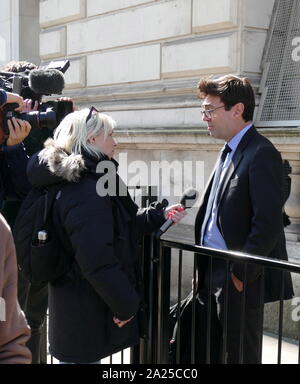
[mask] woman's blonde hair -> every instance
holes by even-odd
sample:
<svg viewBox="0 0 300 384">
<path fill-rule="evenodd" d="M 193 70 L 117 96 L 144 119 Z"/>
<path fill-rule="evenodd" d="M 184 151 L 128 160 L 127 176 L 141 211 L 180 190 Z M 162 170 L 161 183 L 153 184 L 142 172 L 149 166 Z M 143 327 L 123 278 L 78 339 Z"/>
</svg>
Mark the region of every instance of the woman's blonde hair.
<svg viewBox="0 0 300 384">
<path fill-rule="evenodd" d="M 108 115 L 94 111 L 91 114 L 91 109 L 82 109 L 84 110 L 77 111 L 70 114 L 65 117 L 57 128 L 54 133 L 54 140 L 57 146 L 69 153 L 80 154 L 84 151 L 91 155 L 101 158 L 101 151 L 88 141 L 90 139 L 97 136 L 103 132 L 105 138 L 112 132 L 116 125 L 116 122 Z M 91 115 L 87 122 L 86 120 L 90 113 Z"/>
</svg>

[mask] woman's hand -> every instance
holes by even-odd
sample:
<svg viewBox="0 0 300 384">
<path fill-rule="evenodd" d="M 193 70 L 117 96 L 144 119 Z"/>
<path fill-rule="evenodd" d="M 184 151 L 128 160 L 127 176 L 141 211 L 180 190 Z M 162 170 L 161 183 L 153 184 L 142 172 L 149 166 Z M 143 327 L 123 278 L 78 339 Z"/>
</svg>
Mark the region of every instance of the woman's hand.
<svg viewBox="0 0 300 384">
<path fill-rule="evenodd" d="M 178 204 L 167 207 L 165 210 L 165 218 L 167 219 L 171 219 L 175 224 L 179 223 L 186 215 L 187 214 L 185 209 L 184 208 L 181 204 Z"/>
</svg>

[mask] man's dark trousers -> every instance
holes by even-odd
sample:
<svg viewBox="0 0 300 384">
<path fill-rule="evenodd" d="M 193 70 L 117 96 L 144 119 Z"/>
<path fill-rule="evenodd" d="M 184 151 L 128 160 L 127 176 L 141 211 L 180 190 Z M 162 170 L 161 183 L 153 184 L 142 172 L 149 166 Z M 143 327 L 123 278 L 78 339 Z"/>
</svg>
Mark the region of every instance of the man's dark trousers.
<svg viewBox="0 0 300 384">
<path fill-rule="evenodd" d="M 225 317 L 226 306 L 225 301 L 226 292 L 225 288 L 221 288 L 215 293 L 211 294 L 212 313 L 217 312 L 218 322 L 212 320 L 211 327 L 211 335 L 218 339 L 217 343 L 219 346 L 219 356 L 218 363 L 237 364 L 241 362 L 244 364 L 261 364 L 261 353 L 260 349 L 262 336 L 263 310 L 259 303 L 249 303 L 246 294 L 245 303 L 245 314 L 242 319 L 243 293 L 238 292 L 233 284 L 231 279 L 229 279 L 228 289 L 227 312 L 227 319 Z M 225 360 L 224 362 L 222 354 L 223 348 L 223 333 L 225 320 L 227 320 L 226 351 Z M 254 283 L 250 284 L 249 289 L 259 290 L 261 282 L 260 278 Z M 208 295 L 208 290 L 206 289 L 201 292 L 199 297 Z M 240 351 L 241 337 L 243 341 L 243 350 L 241 355 Z M 244 331 L 241 335 L 242 323 Z M 207 302 L 207 300 L 202 301 Z"/>
</svg>

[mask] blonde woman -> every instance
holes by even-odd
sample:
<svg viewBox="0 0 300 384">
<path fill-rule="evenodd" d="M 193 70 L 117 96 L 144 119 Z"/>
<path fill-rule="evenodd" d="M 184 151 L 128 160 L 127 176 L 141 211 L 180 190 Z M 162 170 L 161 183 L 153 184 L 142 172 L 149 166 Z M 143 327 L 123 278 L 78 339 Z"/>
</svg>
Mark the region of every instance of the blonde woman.
<svg viewBox="0 0 300 384">
<path fill-rule="evenodd" d="M 45 149 L 33 158 L 29 164 L 28 173 L 31 183 L 37 187 L 46 187 L 64 181 L 60 195 L 54 206 L 54 221 L 59 232 L 62 243 L 73 259 L 72 268 L 65 276 L 55 283 L 50 285 L 49 295 L 50 329 L 49 333 L 51 354 L 64 363 L 94 363 L 106 356 L 138 343 L 139 339 L 138 314 L 141 301 L 141 284 L 138 259 L 138 243 L 140 235 L 157 229 L 164 223 L 167 213 L 175 209 L 173 220 L 178 223 L 185 214 L 178 211 L 180 204 L 163 210 L 161 204 L 155 204 L 148 209 L 140 210 L 132 200 L 117 174 L 117 164 L 113 157 L 117 145 L 113 136 L 115 123 L 111 118 L 93 108 L 72 113 L 64 119 L 55 132 L 54 139 L 49 139 L 45 144 Z"/>
</svg>

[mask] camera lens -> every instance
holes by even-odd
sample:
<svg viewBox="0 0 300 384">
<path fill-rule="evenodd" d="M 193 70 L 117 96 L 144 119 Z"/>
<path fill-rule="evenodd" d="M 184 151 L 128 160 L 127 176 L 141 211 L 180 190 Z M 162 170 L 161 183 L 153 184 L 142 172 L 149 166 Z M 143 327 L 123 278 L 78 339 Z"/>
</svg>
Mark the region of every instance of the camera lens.
<svg viewBox="0 0 300 384">
<path fill-rule="evenodd" d="M 51 109 L 47 109 L 46 112 L 40 112 L 39 115 L 39 122 L 40 128 L 47 128 L 51 130 L 54 130 L 57 126 L 57 116 L 56 112 Z"/>
<path fill-rule="evenodd" d="M 20 118 L 24 120 L 29 122 L 33 130 L 34 129 L 42 129 L 47 128 L 53 130 L 56 128 L 57 124 L 57 118 L 56 114 L 53 110 L 49 109 L 45 111 L 47 112 L 41 112 L 37 111 L 28 113 L 25 113 L 21 114 Z"/>
<path fill-rule="evenodd" d="M 39 127 L 39 113 L 37 112 L 32 112 L 30 113 L 22 113 L 19 118 L 28 122 L 29 122 L 33 130 L 34 129 L 38 129 Z"/>
</svg>

